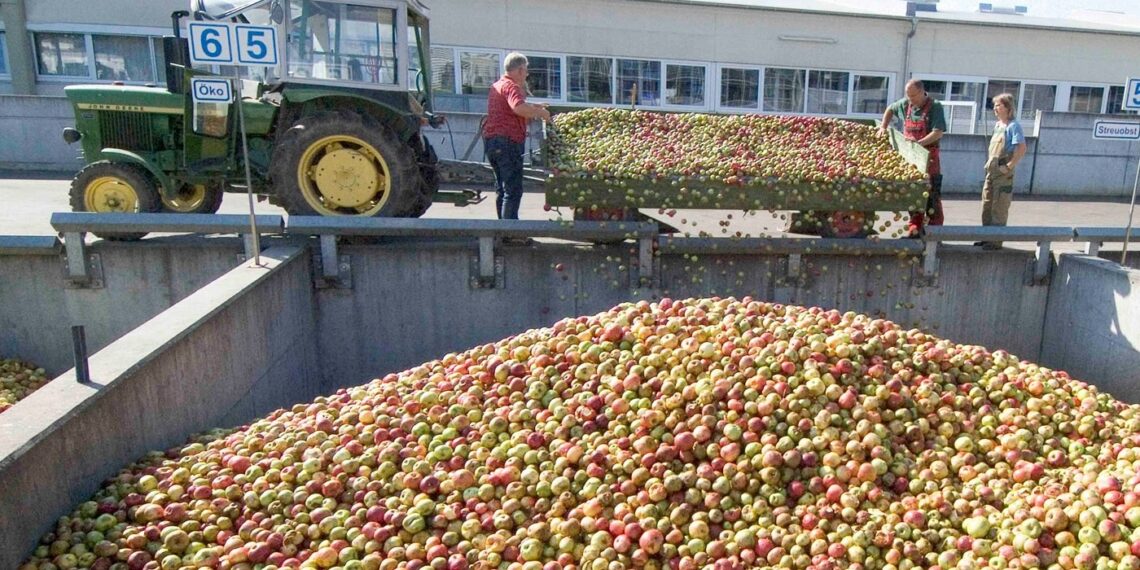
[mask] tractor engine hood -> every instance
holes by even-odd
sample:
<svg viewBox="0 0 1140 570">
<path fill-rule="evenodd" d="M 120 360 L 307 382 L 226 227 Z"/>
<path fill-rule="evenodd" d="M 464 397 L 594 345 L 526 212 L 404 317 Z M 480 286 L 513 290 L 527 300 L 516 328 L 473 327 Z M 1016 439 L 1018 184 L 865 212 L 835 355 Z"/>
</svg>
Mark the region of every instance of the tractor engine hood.
<svg viewBox="0 0 1140 570">
<path fill-rule="evenodd" d="M 183 114 L 185 101 L 182 95 L 170 93 L 164 89 L 135 86 L 95 85 L 76 85 L 66 87 L 64 91 L 68 99 L 77 109 L 139 112 L 152 113 Z"/>
</svg>

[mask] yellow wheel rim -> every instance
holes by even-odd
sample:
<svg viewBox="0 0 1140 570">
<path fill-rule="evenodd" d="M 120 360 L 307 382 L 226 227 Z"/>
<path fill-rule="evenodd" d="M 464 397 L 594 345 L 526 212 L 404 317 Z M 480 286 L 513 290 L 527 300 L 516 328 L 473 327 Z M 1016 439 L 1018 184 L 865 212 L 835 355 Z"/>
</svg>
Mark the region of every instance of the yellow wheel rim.
<svg viewBox="0 0 1140 570">
<path fill-rule="evenodd" d="M 390 197 L 391 183 L 390 170 L 384 158 L 372 145 L 361 139 L 350 135 L 334 135 L 317 140 L 304 151 L 298 166 L 298 184 L 303 197 L 312 208 L 323 215 L 350 215 L 373 216 L 382 208 Z"/>
<path fill-rule="evenodd" d="M 117 212 L 138 212 L 139 202 L 137 191 L 127 181 L 115 176 L 102 176 L 91 181 L 87 186 L 84 193 L 85 211 L 102 213 Z"/>
<path fill-rule="evenodd" d="M 178 212 L 192 212 L 199 208 L 205 201 L 207 192 L 205 185 L 197 184 L 186 184 L 176 193 L 174 197 L 170 198 L 163 194 L 162 199 L 163 204 L 169 209 Z"/>
</svg>

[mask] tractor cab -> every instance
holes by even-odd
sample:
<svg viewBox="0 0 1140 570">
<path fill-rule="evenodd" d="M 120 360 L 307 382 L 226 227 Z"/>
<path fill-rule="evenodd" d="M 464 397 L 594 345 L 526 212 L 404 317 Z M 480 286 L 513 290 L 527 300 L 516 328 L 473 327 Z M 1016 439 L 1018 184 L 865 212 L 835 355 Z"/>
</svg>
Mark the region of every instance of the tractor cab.
<svg viewBox="0 0 1140 570">
<path fill-rule="evenodd" d="M 278 31 L 278 51 L 284 59 L 278 68 L 253 69 L 248 78 L 255 78 L 273 87 L 286 83 L 300 85 L 410 92 L 425 110 L 431 111 L 429 71 L 428 9 L 417 0 L 251 0 L 234 2 L 230 0 L 192 0 L 190 15 L 194 20 L 245 23 L 275 27 Z"/>
</svg>

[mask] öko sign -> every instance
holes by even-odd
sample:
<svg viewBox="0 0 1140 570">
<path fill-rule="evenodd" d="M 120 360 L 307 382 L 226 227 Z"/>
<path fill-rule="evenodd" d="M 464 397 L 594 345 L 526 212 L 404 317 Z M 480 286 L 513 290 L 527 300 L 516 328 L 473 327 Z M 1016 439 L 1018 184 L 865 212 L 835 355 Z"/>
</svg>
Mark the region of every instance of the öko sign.
<svg viewBox="0 0 1140 570">
<path fill-rule="evenodd" d="M 1093 139 L 1114 140 L 1140 140 L 1140 123 L 1134 122 L 1099 120 L 1094 123 Z"/>
<path fill-rule="evenodd" d="M 211 102 L 230 103 L 232 100 L 232 95 L 231 86 L 229 80 L 224 79 L 193 78 L 191 81 L 191 87 L 193 100 L 197 103 L 206 102 Z"/>
<path fill-rule="evenodd" d="M 197 65 L 208 65 L 219 64 L 239 66 L 276 66 L 278 62 L 278 46 L 276 29 L 270 26 L 260 26 L 245 24 L 234 25 L 217 22 L 194 22 L 189 24 L 189 32 L 191 63 Z"/>
</svg>

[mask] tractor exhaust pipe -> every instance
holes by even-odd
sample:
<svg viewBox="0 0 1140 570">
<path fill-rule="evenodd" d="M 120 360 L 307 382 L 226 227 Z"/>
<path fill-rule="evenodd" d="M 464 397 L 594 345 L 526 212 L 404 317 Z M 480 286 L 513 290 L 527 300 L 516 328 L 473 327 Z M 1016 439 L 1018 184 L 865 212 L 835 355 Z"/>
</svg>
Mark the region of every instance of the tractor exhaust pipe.
<svg viewBox="0 0 1140 570">
<path fill-rule="evenodd" d="M 189 12 L 185 10 L 173 11 L 171 15 L 173 36 L 163 36 L 163 46 L 166 74 L 166 88 L 172 93 L 182 94 L 186 92 L 185 70 L 190 67 L 189 47 L 187 39 L 181 36 L 180 19 L 189 16 Z"/>
</svg>

